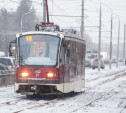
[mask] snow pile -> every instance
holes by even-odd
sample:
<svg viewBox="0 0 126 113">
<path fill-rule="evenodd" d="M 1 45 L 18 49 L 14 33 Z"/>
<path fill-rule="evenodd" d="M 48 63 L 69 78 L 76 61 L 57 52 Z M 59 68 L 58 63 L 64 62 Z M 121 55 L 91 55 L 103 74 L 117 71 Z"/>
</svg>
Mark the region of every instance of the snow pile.
<svg viewBox="0 0 126 113">
<path fill-rule="evenodd" d="M 4 57 L 5 56 L 5 52 L 0 51 L 0 57 Z"/>
</svg>

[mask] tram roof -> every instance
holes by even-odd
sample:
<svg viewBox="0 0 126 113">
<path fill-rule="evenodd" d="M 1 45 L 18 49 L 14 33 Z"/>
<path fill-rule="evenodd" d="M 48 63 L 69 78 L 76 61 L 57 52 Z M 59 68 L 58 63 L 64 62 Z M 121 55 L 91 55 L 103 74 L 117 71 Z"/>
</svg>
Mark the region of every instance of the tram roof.
<svg viewBox="0 0 126 113">
<path fill-rule="evenodd" d="M 70 33 L 58 32 L 59 31 L 54 32 L 40 31 L 31 31 L 29 32 L 24 32 L 16 34 L 16 38 L 17 37 L 24 35 L 37 34 L 45 34 L 54 35 L 58 36 L 62 38 L 66 37 L 70 37 L 71 40 L 72 38 L 75 39 L 82 41 L 86 41 L 81 39 L 81 38 L 74 34 Z"/>
</svg>

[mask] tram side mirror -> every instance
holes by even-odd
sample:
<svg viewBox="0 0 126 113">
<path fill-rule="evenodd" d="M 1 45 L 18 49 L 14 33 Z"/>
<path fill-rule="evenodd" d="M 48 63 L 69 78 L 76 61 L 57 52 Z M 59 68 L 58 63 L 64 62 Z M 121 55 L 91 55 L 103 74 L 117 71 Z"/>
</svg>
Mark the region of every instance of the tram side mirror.
<svg viewBox="0 0 126 113">
<path fill-rule="evenodd" d="M 9 47 L 9 56 L 15 56 L 16 50 L 16 40 L 14 40 L 10 42 Z"/>
</svg>

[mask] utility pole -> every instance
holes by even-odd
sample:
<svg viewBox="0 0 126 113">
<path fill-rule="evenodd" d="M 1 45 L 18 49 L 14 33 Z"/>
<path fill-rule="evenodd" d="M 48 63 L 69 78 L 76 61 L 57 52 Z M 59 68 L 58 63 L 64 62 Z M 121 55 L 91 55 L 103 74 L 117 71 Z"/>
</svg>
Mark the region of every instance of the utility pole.
<svg viewBox="0 0 126 113">
<path fill-rule="evenodd" d="M 110 41 L 110 56 L 109 67 L 111 70 L 112 58 L 112 35 L 113 31 L 112 33 L 113 29 L 113 17 L 111 15 L 111 28 Z"/>
<path fill-rule="evenodd" d="M 83 41 L 84 39 L 84 0 L 82 0 L 82 12 L 81 25 L 81 37 Z"/>
<path fill-rule="evenodd" d="M 123 65 L 126 65 L 125 62 L 125 44 L 126 32 L 126 28 L 125 30 L 126 26 L 124 23 L 124 41 L 123 54 Z"/>
<path fill-rule="evenodd" d="M 118 39 L 117 52 L 117 63 L 116 67 L 118 68 L 119 58 L 119 44 L 120 32 L 120 21 L 119 21 L 118 34 Z"/>
<path fill-rule="evenodd" d="M 47 1 L 43 0 L 43 22 L 46 23 L 46 2 Z"/>
<path fill-rule="evenodd" d="M 101 50 L 101 15 L 102 17 L 101 12 L 101 0 L 100 2 L 100 11 L 99 24 L 99 40 L 98 53 L 98 71 L 100 71 L 100 70 L 101 65 L 100 67 L 101 60 L 101 54 L 100 56 Z"/>
</svg>

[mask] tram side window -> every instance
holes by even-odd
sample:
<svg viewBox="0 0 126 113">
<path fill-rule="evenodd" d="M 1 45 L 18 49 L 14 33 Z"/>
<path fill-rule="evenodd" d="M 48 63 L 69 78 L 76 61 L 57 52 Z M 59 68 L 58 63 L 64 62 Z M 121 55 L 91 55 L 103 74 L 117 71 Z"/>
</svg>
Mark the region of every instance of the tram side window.
<svg viewBox="0 0 126 113">
<path fill-rule="evenodd" d="M 60 61 L 60 66 L 64 65 L 65 55 L 65 50 L 63 46 L 63 43 L 60 50 L 60 57 L 59 61 L 60 59 L 59 63 Z"/>
<path fill-rule="evenodd" d="M 85 60 L 86 50 L 86 46 L 84 44 L 83 46 L 83 61 Z M 83 62 L 83 63 L 84 63 L 85 62 Z"/>
<path fill-rule="evenodd" d="M 84 55 L 84 45 L 82 43 L 78 43 L 77 41 L 76 46 L 76 51 L 75 56 L 76 60 L 75 58 L 76 62 L 76 67 L 77 75 L 78 75 L 82 74 L 83 70 L 83 59 L 85 58 Z"/>
<path fill-rule="evenodd" d="M 69 64 L 74 64 L 75 62 L 75 56 L 74 58 L 75 50 L 75 42 L 72 42 L 71 40 L 69 48 L 70 52 L 69 60 Z"/>
<path fill-rule="evenodd" d="M 70 53 L 68 46 L 69 42 L 67 41 L 65 41 L 64 50 L 65 48 L 65 64 L 68 64 L 69 62 L 69 51 Z"/>
<path fill-rule="evenodd" d="M 75 62 L 75 56 L 74 58 L 75 54 L 75 42 L 71 41 L 66 41 L 67 47 L 66 45 L 65 52 L 65 64 L 74 64 Z"/>
</svg>

